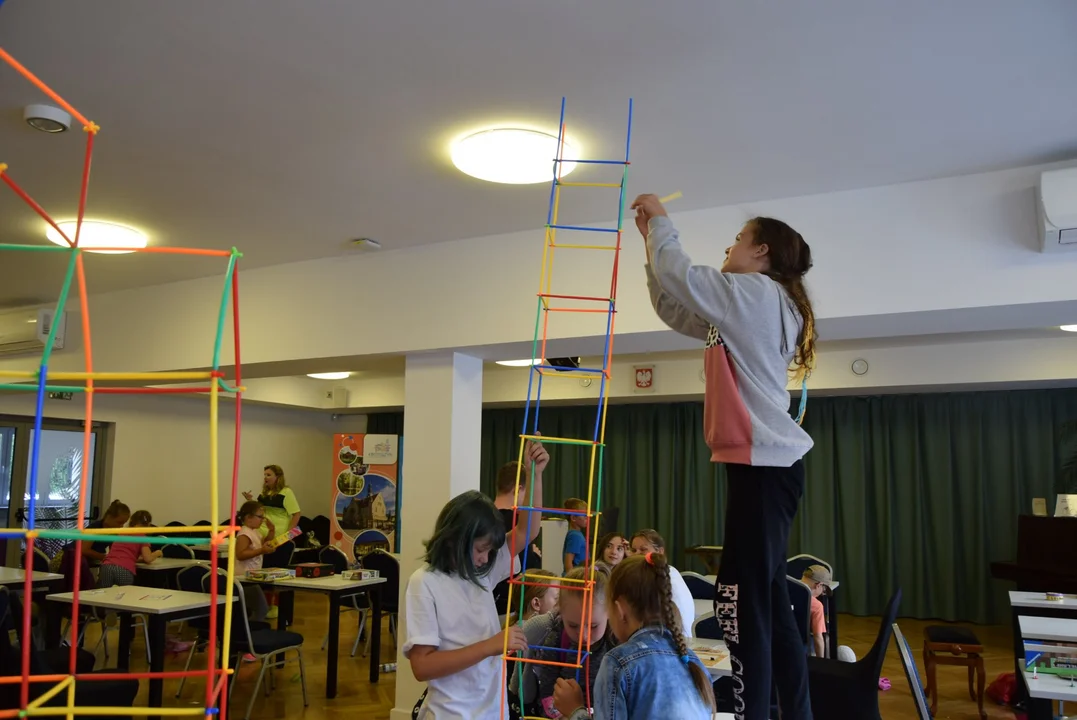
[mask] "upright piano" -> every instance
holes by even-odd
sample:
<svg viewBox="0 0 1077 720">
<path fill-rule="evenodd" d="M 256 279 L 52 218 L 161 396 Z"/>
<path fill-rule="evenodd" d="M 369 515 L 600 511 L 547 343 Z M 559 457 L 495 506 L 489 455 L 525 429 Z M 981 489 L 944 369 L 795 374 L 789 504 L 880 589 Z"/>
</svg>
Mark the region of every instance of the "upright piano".
<svg viewBox="0 0 1077 720">
<path fill-rule="evenodd" d="M 1048 592 L 1077 593 L 1077 518 L 1023 515 L 1018 518 L 1016 561 L 996 562 L 991 563 L 991 575 L 996 579 L 1015 582 L 1018 590 L 1034 592 Z"/>
<path fill-rule="evenodd" d="M 1077 518 L 1023 515 L 1018 518 L 1016 561 L 991 562 L 991 575 L 996 579 L 1015 582 L 1019 591 L 1077 594 Z M 1024 668 L 1024 646 L 1017 617 L 1024 615 L 1062 616 L 1066 614 L 1059 611 L 1012 607 L 1011 612 L 1014 636 L 1015 671 L 1017 675 L 1015 705 L 1028 708 L 1030 717 L 1041 717 L 1044 708 L 1041 701 L 1033 702 L 1034 707 L 1029 707 L 1027 692 L 1021 673 Z"/>
</svg>

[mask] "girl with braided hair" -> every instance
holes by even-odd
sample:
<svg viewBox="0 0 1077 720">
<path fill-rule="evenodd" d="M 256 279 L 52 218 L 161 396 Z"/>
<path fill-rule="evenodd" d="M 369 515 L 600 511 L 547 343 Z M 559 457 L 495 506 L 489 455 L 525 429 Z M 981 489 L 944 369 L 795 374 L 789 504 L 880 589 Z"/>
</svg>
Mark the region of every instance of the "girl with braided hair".
<svg viewBox="0 0 1077 720">
<path fill-rule="evenodd" d="M 708 673 L 683 636 L 673 599 L 668 565 L 664 555 L 656 553 L 628 557 L 614 568 L 607 589 L 608 622 L 621 643 L 606 653 L 597 676 L 593 698 L 593 720 L 649 720 L 656 717 L 665 720 L 710 720 L 716 706 Z M 570 720 L 582 720 L 588 716 L 582 691 L 574 680 L 558 679 L 554 694 L 555 707 Z"/>
<path fill-rule="evenodd" d="M 633 204 L 638 228 L 645 238 L 648 262 L 645 267 L 652 305 L 660 319 L 675 331 L 705 342 L 704 434 L 713 462 L 724 464 L 727 484 L 722 562 L 716 583 L 715 614 L 731 653 L 735 717 L 739 720 L 765 720 L 769 715 L 772 686 L 777 688 L 781 716 L 786 720 L 811 720 L 806 658 L 789 599 L 785 575 L 788 537 L 805 485 L 804 457 L 814 443 L 800 425 L 804 413 L 806 380 L 815 358 L 814 312 L 802 279 L 812 266 L 811 249 L 798 232 L 780 220 L 759 216 L 746 223 L 727 250 L 721 269 L 693 264 L 661 202 L 653 195 L 640 195 Z M 799 418 L 791 417 L 788 385 L 791 375 L 802 383 Z"/>
</svg>

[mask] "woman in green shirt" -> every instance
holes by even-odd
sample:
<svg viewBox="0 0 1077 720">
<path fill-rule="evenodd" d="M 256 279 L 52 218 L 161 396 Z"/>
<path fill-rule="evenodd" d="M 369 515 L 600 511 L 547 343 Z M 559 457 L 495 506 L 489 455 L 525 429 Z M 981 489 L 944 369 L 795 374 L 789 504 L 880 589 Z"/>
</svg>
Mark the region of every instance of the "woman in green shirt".
<svg viewBox="0 0 1077 720">
<path fill-rule="evenodd" d="M 265 538 L 272 533 L 273 537 L 281 536 L 298 525 L 301 513 L 299 504 L 292 489 L 287 487 L 284 473 L 280 465 L 266 465 L 264 469 L 262 490 L 257 499 L 264 507 L 265 519 L 260 531 Z M 276 594 L 267 589 L 266 598 L 269 606 L 267 619 L 277 618 L 278 609 Z M 254 499 L 251 493 L 246 491 L 242 494 L 248 501 Z"/>
<path fill-rule="evenodd" d="M 284 534 L 298 525 L 301 513 L 300 506 L 292 489 L 287 487 L 284 472 L 279 465 L 268 465 L 264 467 L 263 488 L 257 499 L 265 508 L 266 521 L 261 528 L 263 536 L 268 536 L 271 529 L 275 537 Z M 243 492 L 244 497 L 248 500 L 254 499 L 250 492 Z"/>
</svg>

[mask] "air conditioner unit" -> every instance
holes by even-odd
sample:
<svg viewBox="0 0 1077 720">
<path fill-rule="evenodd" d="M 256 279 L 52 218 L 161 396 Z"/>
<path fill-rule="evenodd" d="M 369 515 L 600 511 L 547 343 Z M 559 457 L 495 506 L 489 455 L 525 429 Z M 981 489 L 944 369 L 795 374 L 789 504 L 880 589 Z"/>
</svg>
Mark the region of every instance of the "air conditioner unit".
<svg viewBox="0 0 1077 720">
<path fill-rule="evenodd" d="M 11 311 L 0 313 L 0 356 L 39 353 L 43 350 L 55 318 L 57 325 L 53 348 L 56 350 L 64 348 L 66 324 L 66 312 L 57 317 L 53 309 L 32 309 Z"/>
<path fill-rule="evenodd" d="M 1052 252 L 1066 250 L 1077 251 L 1077 167 L 1043 172 L 1037 190 L 1037 210 L 1043 244 L 1042 252 Z"/>
</svg>

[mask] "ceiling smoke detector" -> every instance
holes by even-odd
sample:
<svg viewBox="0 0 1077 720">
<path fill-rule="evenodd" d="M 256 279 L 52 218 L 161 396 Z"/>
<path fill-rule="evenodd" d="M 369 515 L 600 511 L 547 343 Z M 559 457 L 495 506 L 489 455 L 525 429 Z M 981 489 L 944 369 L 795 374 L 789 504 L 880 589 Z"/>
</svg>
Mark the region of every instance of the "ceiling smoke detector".
<svg viewBox="0 0 1077 720">
<path fill-rule="evenodd" d="M 71 128 L 72 116 L 64 110 L 49 105 L 37 104 L 27 106 L 24 110 L 24 120 L 33 128 L 42 132 L 53 134 L 61 133 Z"/>
</svg>

